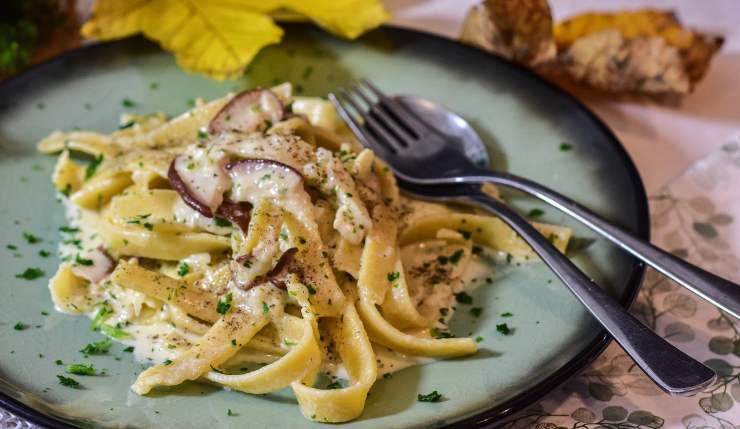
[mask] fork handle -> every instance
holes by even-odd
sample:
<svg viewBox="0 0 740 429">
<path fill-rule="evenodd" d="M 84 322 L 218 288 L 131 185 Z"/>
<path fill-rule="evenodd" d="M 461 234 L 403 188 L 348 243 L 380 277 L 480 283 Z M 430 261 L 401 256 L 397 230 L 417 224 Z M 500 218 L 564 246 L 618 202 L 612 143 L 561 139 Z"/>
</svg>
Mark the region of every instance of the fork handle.
<svg viewBox="0 0 740 429">
<path fill-rule="evenodd" d="M 485 171 L 479 177 L 465 177 L 464 182 L 489 182 L 517 189 L 536 197 L 579 220 L 594 231 L 646 263 L 664 275 L 735 317 L 740 319 L 740 285 L 713 274 L 687 262 L 643 240 L 613 224 L 572 200 L 553 190 L 531 180 L 510 174 Z"/>
<path fill-rule="evenodd" d="M 696 392 L 711 384 L 715 379 L 715 373 L 709 368 L 685 354 L 645 326 L 623 308 L 559 251 L 524 218 L 502 203 L 482 193 L 478 192 L 468 197 L 472 203 L 496 214 L 520 235 L 606 329 L 645 373 L 662 389 L 671 394 L 688 394 Z"/>
</svg>

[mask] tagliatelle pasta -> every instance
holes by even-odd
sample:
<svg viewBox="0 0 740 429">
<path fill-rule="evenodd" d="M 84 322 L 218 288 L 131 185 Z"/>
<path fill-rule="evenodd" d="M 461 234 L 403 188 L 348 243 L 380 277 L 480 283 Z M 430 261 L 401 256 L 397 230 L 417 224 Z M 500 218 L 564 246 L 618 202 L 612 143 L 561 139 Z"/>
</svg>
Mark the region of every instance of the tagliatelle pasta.
<svg viewBox="0 0 740 429">
<path fill-rule="evenodd" d="M 263 394 L 290 387 L 305 417 L 318 422 L 345 422 L 359 417 L 376 377 L 420 362 L 420 358 L 446 358 L 475 354 L 476 340 L 453 337 L 446 325 L 454 311 L 454 295 L 466 291 L 466 273 L 480 261 L 482 252 L 517 262 L 535 258 L 530 248 L 497 218 L 411 200 L 401 195 L 390 170 L 371 150 L 363 149 L 341 124 L 331 104 L 319 98 L 292 97 L 290 83 L 270 89 L 255 89 L 208 102 L 199 101 L 193 109 L 171 120 L 160 114 L 122 117 L 122 128 L 108 135 L 89 131 L 55 132 L 37 145 L 43 153 L 60 153 L 52 180 L 66 207 L 69 223 L 60 251 L 64 259 L 49 285 L 57 310 L 92 317 L 91 327 L 132 348 L 137 359 L 150 363 L 131 388 L 142 396 L 161 386 L 175 386 L 191 379 L 253 394 Z M 537 223 L 537 227 L 563 251 L 572 233 L 567 228 Z M 79 157 L 90 156 L 86 165 Z"/>
</svg>

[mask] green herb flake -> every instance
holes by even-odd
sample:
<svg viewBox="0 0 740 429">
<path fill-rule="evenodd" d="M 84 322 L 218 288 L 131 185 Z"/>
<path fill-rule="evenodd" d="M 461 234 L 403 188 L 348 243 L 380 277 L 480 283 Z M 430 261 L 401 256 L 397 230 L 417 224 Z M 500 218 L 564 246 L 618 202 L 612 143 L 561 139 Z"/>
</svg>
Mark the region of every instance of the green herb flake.
<svg viewBox="0 0 740 429">
<path fill-rule="evenodd" d="M 394 272 L 390 272 L 387 274 L 387 278 L 389 282 L 393 282 L 399 279 L 400 277 L 400 272 L 396 271 Z"/>
<path fill-rule="evenodd" d="M 392 378 L 392 374 L 390 373 L 386 373 L 382 375 L 384 379 L 388 379 Z"/>
<path fill-rule="evenodd" d="M 215 217 L 214 220 L 215 224 L 220 227 L 231 227 L 232 225 L 233 224 L 229 221 L 223 218 L 219 217 Z"/>
<path fill-rule="evenodd" d="M 454 338 L 454 335 L 449 332 L 449 331 L 442 330 L 438 328 L 433 328 L 430 332 L 431 336 L 436 339 Z"/>
<path fill-rule="evenodd" d="M 85 180 L 89 179 L 95 175 L 97 169 L 104 160 L 104 155 L 101 154 L 95 157 L 94 157 L 92 161 L 87 165 L 85 172 Z"/>
<path fill-rule="evenodd" d="M 64 226 L 60 227 L 59 226 L 59 231 L 65 233 L 74 233 L 79 232 L 79 229 L 74 227 Z"/>
<path fill-rule="evenodd" d="M 207 139 L 209 135 L 206 131 L 202 130 L 198 130 L 196 135 L 198 140 L 203 140 Z"/>
<path fill-rule="evenodd" d="M 27 327 L 28 326 L 19 321 L 14 325 L 14 330 L 20 331 L 26 329 Z"/>
<path fill-rule="evenodd" d="M 310 285 L 306 285 L 306 289 L 307 288 L 310 295 L 315 295 L 317 292 L 315 288 Z"/>
<path fill-rule="evenodd" d="M 31 233 L 27 232 L 23 232 L 22 234 L 27 243 L 32 244 L 38 243 L 42 241 L 40 238 Z"/>
<path fill-rule="evenodd" d="M 75 260 L 76 261 L 74 261 L 76 265 L 87 266 L 92 266 L 94 263 L 92 259 L 88 259 L 80 257 L 80 255 L 76 253 Z"/>
<path fill-rule="evenodd" d="M 124 347 L 123 352 L 132 353 L 133 353 L 135 349 L 134 348 L 133 346 L 129 346 L 125 348 Z"/>
<path fill-rule="evenodd" d="M 476 343 L 479 343 L 483 341 L 483 337 L 481 336 L 477 336 L 475 339 Z"/>
<path fill-rule="evenodd" d="M 475 317 L 479 317 L 482 313 L 483 309 L 482 307 L 475 307 L 470 309 L 470 313 Z"/>
<path fill-rule="evenodd" d="M 434 390 L 434 391 L 428 394 L 418 394 L 417 397 L 417 401 L 422 402 L 437 402 L 441 401 L 442 397 L 442 396 L 438 391 Z"/>
<path fill-rule="evenodd" d="M 464 254 L 464 249 L 460 249 L 456 251 L 449 257 L 450 264 L 451 263 L 454 265 L 456 265 Z"/>
<path fill-rule="evenodd" d="M 6 244 L 6 248 L 10 250 L 14 250 L 14 251 L 18 249 L 17 246 L 16 246 L 12 244 L 8 244 L 7 246 Z"/>
<path fill-rule="evenodd" d="M 166 359 L 163 361 L 163 365 L 166 366 L 170 365 L 174 362 L 173 361 L 169 359 Z"/>
<path fill-rule="evenodd" d="M 129 98 L 125 98 L 121 101 L 121 105 L 126 108 L 132 108 L 136 106 L 136 103 L 130 99 Z"/>
<path fill-rule="evenodd" d="M 529 211 L 527 215 L 530 218 L 537 218 L 542 216 L 546 213 L 541 209 L 537 208 L 534 208 Z"/>
<path fill-rule="evenodd" d="M 514 314 L 510 312 L 506 312 L 499 315 L 502 317 L 512 317 L 513 315 Z"/>
<path fill-rule="evenodd" d="M 228 293 L 218 301 L 216 310 L 219 314 L 224 315 L 228 312 L 231 307 L 233 297 L 231 293 Z"/>
<path fill-rule="evenodd" d="M 326 388 L 327 389 L 340 389 L 343 387 L 340 381 L 338 380 L 334 380 L 334 381 L 327 385 Z"/>
<path fill-rule="evenodd" d="M 510 335 L 511 331 L 511 330 L 506 323 L 502 323 L 504 324 L 497 324 L 496 327 L 497 332 L 498 332 L 504 335 Z"/>
<path fill-rule="evenodd" d="M 298 343 L 288 340 L 289 339 L 284 339 L 283 344 L 288 347 L 294 346 Z"/>
<path fill-rule="evenodd" d="M 237 414 L 233 412 L 232 411 L 231 409 L 227 409 L 227 416 L 236 416 Z"/>
<path fill-rule="evenodd" d="M 76 363 L 74 364 L 70 364 L 66 366 L 66 372 L 72 374 L 79 375 L 92 376 L 97 374 L 94 368 L 93 364 L 80 364 Z"/>
<path fill-rule="evenodd" d="M 44 316 L 48 316 L 50 314 L 46 311 L 41 311 L 40 313 Z"/>
<path fill-rule="evenodd" d="M 107 336 L 118 340 L 131 336 L 120 328 L 121 327 L 104 324 L 100 326 L 101 332 Z"/>
<path fill-rule="evenodd" d="M 268 314 L 270 310 L 268 304 L 263 301 L 262 304 L 262 310 L 263 314 Z"/>
<path fill-rule="evenodd" d="M 80 387 L 80 383 L 75 380 L 71 378 L 60 375 L 57 375 L 58 380 L 61 385 L 73 388 L 78 388 Z"/>
<path fill-rule="evenodd" d="M 561 143 L 559 147 L 560 149 L 560 151 L 565 152 L 569 151 L 572 149 L 572 145 L 567 143 Z"/>
<path fill-rule="evenodd" d="M 232 346 L 237 346 L 237 341 L 234 339 L 232 339 L 231 342 Z"/>
<path fill-rule="evenodd" d="M 190 273 L 190 265 L 184 262 L 182 262 L 178 265 L 178 269 L 177 273 L 180 277 L 184 277 Z"/>
<path fill-rule="evenodd" d="M 42 249 L 38 253 L 39 256 L 45 258 L 50 256 L 50 252 Z"/>
<path fill-rule="evenodd" d="M 64 364 L 62 360 L 58 359 L 55 362 L 55 364 L 60 366 Z"/>
<path fill-rule="evenodd" d="M 15 275 L 16 278 L 20 278 L 22 279 L 31 281 L 44 276 L 45 272 L 39 268 L 35 267 L 27 268 L 27 269 L 21 273 Z"/>
<path fill-rule="evenodd" d="M 470 295 L 463 291 L 464 292 L 455 293 L 455 298 L 458 303 L 465 304 L 471 304 L 473 303 L 473 299 Z"/>
</svg>

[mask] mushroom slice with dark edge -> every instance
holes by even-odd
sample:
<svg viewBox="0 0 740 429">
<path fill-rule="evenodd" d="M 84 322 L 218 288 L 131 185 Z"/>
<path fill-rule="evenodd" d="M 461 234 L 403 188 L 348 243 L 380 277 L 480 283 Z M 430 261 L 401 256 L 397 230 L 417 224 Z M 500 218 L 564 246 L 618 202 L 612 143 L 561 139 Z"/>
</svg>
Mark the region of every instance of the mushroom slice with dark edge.
<svg viewBox="0 0 740 429">
<path fill-rule="evenodd" d="M 245 159 L 225 165 L 232 182 L 231 197 L 233 201 L 242 201 L 257 200 L 262 198 L 273 199 L 281 197 L 298 188 L 302 188 L 303 177 L 298 171 L 287 165 L 274 160 L 262 159 Z"/>
<path fill-rule="evenodd" d="M 221 204 L 223 200 L 223 194 L 229 185 L 228 177 L 223 168 L 228 159 L 224 153 L 214 159 L 212 153 L 199 148 L 197 156 L 187 155 L 179 155 L 172 162 L 168 170 L 168 178 L 170 183 L 186 204 L 208 218 L 212 218 L 214 212 Z"/>
<path fill-rule="evenodd" d="M 96 283 L 105 278 L 108 274 L 112 272 L 115 263 L 109 254 L 101 247 L 89 252 L 77 256 L 73 260 L 71 270 L 76 276 L 84 278 L 88 280 L 92 283 Z"/>
<path fill-rule="evenodd" d="M 225 105 L 214 117 L 209 123 L 208 130 L 210 134 L 216 134 L 221 132 L 230 131 L 249 133 L 266 129 L 267 122 L 276 123 L 284 117 L 284 109 L 280 100 L 272 91 L 265 89 L 253 89 L 240 92 Z"/>
<path fill-rule="evenodd" d="M 217 210 L 216 214 L 228 220 L 239 227 L 243 234 L 246 234 L 248 229 L 251 216 L 252 205 L 247 202 L 236 202 L 226 199 L 224 200 Z"/>
<path fill-rule="evenodd" d="M 283 253 L 278 260 L 273 269 L 264 275 L 256 277 L 252 282 L 245 286 L 245 290 L 248 290 L 260 285 L 268 282 L 281 289 L 287 289 L 286 280 L 288 274 L 297 273 L 300 271 L 295 261 L 295 256 L 298 251 L 298 248 L 290 248 Z"/>
</svg>

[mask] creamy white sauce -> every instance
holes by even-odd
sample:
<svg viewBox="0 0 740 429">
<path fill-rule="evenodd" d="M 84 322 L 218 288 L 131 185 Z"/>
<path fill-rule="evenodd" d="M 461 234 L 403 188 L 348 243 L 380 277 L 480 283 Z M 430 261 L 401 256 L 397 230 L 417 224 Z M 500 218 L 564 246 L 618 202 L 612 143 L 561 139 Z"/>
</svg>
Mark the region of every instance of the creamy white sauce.
<svg viewBox="0 0 740 429">
<path fill-rule="evenodd" d="M 228 161 L 228 157 L 223 150 L 210 146 L 205 148 L 196 146 L 190 146 L 184 155 L 178 156 L 175 161 L 175 167 L 181 179 L 187 186 L 192 196 L 215 212 L 223 200 L 223 193 L 229 188 L 229 180 L 224 168 Z"/>
</svg>

